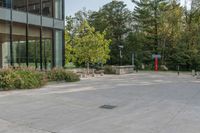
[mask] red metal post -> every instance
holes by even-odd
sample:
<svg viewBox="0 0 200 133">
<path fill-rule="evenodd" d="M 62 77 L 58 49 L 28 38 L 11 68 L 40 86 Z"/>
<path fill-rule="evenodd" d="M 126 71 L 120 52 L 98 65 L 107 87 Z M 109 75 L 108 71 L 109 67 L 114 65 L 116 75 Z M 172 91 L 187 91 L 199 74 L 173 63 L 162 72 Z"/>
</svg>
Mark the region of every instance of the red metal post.
<svg viewBox="0 0 200 133">
<path fill-rule="evenodd" d="M 155 57 L 155 71 L 158 71 L 158 57 Z"/>
</svg>

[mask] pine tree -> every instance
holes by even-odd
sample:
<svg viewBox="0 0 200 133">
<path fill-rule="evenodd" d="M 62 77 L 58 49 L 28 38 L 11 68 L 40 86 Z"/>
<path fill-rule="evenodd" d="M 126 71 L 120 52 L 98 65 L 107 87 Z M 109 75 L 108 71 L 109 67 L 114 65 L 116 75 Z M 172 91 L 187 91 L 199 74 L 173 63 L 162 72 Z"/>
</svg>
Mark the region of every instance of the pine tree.
<svg viewBox="0 0 200 133">
<path fill-rule="evenodd" d="M 119 63 L 119 45 L 124 45 L 125 38 L 130 30 L 129 27 L 130 20 L 131 14 L 126 5 L 123 1 L 113 1 L 109 3 L 108 3 L 101 8 L 98 12 L 93 12 L 93 14 L 91 14 L 89 21 L 90 23 L 96 30 L 101 32 L 106 31 L 107 33 L 106 38 L 113 40 L 110 46 L 111 52 L 110 54 L 111 56 L 109 63 L 110 64 L 115 64 L 115 65 Z"/>
<path fill-rule="evenodd" d="M 161 34 L 160 32 L 162 16 L 164 8 L 166 5 L 166 0 L 132 0 L 132 1 L 136 6 L 134 9 L 133 14 L 133 18 L 135 22 L 135 27 L 137 27 L 140 35 L 142 35 L 143 33 L 144 38 L 143 36 L 142 42 L 138 42 L 143 45 L 143 53 L 142 57 L 143 59 L 143 63 L 147 65 L 152 65 L 152 54 L 160 54 L 162 53 L 161 38 Z"/>
<path fill-rule="evenodd" d="M 200 0 L 192 0 L 191 5 L 191 10 L 194 11 L 195 11 L 200 9 Z"/>
<path fill-rule="evenodd" d="M 162 6 L 166 4 L 165 1 L 167 0 L 132 0 L 136 5 L 133 15 L 134 15 L 134 19 L 136 22 L 136 26 L 137 24 L 140 29 L 140 30 L 144 32 L 146 36 L 147 42 L 146 42 L 150 50 L 154 53 L 159 53 L 159 48 L 158 50 L 159 44 L 159 31 L 160 19 L 162 11 Z"/>
</svg>

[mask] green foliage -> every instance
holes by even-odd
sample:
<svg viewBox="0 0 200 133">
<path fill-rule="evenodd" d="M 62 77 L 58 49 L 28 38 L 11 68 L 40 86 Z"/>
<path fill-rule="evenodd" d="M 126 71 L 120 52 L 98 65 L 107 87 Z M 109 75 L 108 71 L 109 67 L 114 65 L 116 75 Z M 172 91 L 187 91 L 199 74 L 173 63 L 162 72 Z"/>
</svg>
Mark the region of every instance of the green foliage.
<svg viewBox="0 0 200 133">
<path fill-rule="evenodd" d="M 27 89 L 38 88 L 42 86 L 46 83 L 45 77 L 43 73 L 30 69 L 23 68 L 20 68 L 16 69 L 4 69 L 0 70 L 0 86 L 1 90 L 19 89 Z"/>
<path fill-rule="evenodd" d="M 10 69 L 1 69 L 0 72 L 0 90 L 7 91 L 5 90 L 22 89 L 28 89 L 39 88 L 46 84 L 48 80 L 49 81 L 61 81 L 72 82 L 79 81 L 80 79 L 78 75 L 72 72 L 65 71 L 64 69 L 54 69 L 50 71 L 47 72 L 47 73 L 28 68 L 20 68 L 14 69 L 8 68 Z"/>
<path fill-rule="evenodd" d="M 136 5 L 136 7 L 133 12 L 134 20 L 136 23 L 137 27 L 139 27 L 139 30 L 145 33 L 145 43 L 146 41 L 145 47 L 148 47 L 148 50 L 150 50 L 152 54 L 155 53 L 160 53 L 159 48 L 158 50 L 160 38 L 159 33 L 159 28 L 161 21 L 161 15 L 163 12 L 164 8 L 166 4 L 166 0 L 139 0 L 141 1 L 136 0 L 132 0 Z"/>
<path fill-rule="evenodd" d="M 76 74 L 72 72 L 68 71 L 66 71 L 65 80 L 67 82 L 75 82 L 80 81 L 80 79 L 79 75 Z"/>
<path fill-rule="evenodd" d="M 66 32 L 67 30 L 66 38 L 68 46 L 66 46 L 66 57 L 67 61 L 73 61 L 76 65 L 79 61 L 85 63 L 89 60 L 95 60 L 87 57 L 89 52 L 92 55 L 91 51 L 95 48 L 93 44 L 95 39 L 92 33 L 87 31 L 93 31 L 95 27 L 95 32 L 103 34 L 106 39 L 112 41 L 109 46 L 110 52 L 110 59 L 108 60 L 108 64 L 116 65 L 119 64 L 119 45 L 123 45 L 124 47 L 122 51 L 123 59 L 123 65 L 130 65 L 132 62 L 132 55 L 134 52 L 135 58 L 135 64 L 139 69 L 142 65 L 147 66 L 147 69 L 152 69 L 154 64 L 153 63 L 152 54 L 160 54 L 161 58 L 159 61 L 160 65 L 165 66 L 171 70 L 176 70 L 179 64 L 180 69 L 188 70 L 195 69 L 200 70 L 200 7 L 199 9 L 200 2 L 197 0 L 192 0 L 191 9 L 188 9 L 180 4 L 178 0 L 131 0 L 135 4 L 133 12 L 129 11 L 123 1 L 113 1 L 108 3 L 101 7 L 99 11 L 79 11 L 74 18 L 68 17 Z M 88 51 L 73 57 L 74 53 L 81 53 L 80 50 Z M 89 23 L 89 24 L 84 23 L 86 19 Z M 91 45 L 85 46 L 86 42 Z M 107 34 L 104 34 L 105 30 Z M 90 28 L 86 27 L 89 25 Z M 86 60 L 86 62 L 82 60 Z"/>
<path fill-rule="evenodd" d="M 102 63 L 106 63 L 107 59 L 109 59 L 109 51 L 110 53 L 109 47 L 110 41 L 105 39 L 105 37 L 104 39 L 105 33 L 101 34 L 99 32 L 95 32 L 95 30 L 92 26 L 91 28 L 87 22 L 88 21 L 84 21 L 82 25 L 80 26 L 79 31 L 79 35 L 75 37 L 75 47 L 74 45 L 75 56 L 78 60 L 79 63 L 90 63 L 92 64 L 101 62 Z"/>
<path fill-rule="evenodd" d="M 47 76 L 49 81 L 62 81 L 71 82 L 80 81 L 80 77 L 76 74 L 72 72 L 67 71 L 64 69 L 54 69 L 52 70 L 47 72 Z"/>
<path fill-rule="evenodd" d="M 49 81 L 64 81 L 65 79 L 66 73 L 64 69 L 55 69 L 57 68 L 54 69 L 47 72 L 47 77 Z"/>
<path fill-rule="evenodd" d="M 111 41 L 106 39 L 105 38 L 106 33 L 105 32 L 101 33 L 100 32 L 96 32 L 94 28 L 89 25 L 87 21 L 83 21 L 76 31 L 76 35 L 73 36 L 73 42 L 69 43 L 66 44 L 66 58 L 67 62 L 72 62 L 76 64 L 77 63 L 82 64 L 84 63 L 89 64 L 102 63 L 102 64 L 106 63 L 110 56 L 109 55 L 110 51 L 109 46 Z M 70 37 L 66 36 L 66 40 L 68 40 L 68 38 Z"/>
<path fill-rule="evenodd" d="M 199 56 L 199 33 L 200 29 L 198 25 L 199 25 L 199 11 L 197 10 L 186 10 L 175 0 L 168 1 L 164 0 L 153 1 L 149 0 L 132 0 L 137 5 L 133 12 L 134 16 L 135 26 L 139 29 L 134 32 L 136 33 L 143 34 L 144 38 L 139 41 L 137 41 L 139 37 L 138 36 L 135 42 L 140 45 L 136 49 L 143 45 L 142 52 L 138 52 L 144 54 L 139 58 L 144 58 L 140 62 L 146 65 L 153 64 L 152 62 L 151 55 L 155 53 L 161 54 L 162 57 L 160 61 L 161 65 L 165 65 L 171 69 L 176 70 L 178 65 L 182 68 L 188 70 L 192 69 L 197 69 L 200 64 L 198 60 Z"/>
<path fill-rule="evenodd" d="M 106 4 L 97 12 L 93 12 L 88 19 L 89 23 L 98 31 L 102 33 L 102 32 L 106 31 L 106 33 L 107 33 L 105 37 L 112 40 L 112 42 L 110 46 L 110 51 L 111 49 L 109 64 L 118 64 L 119 62 L 119 45 L 124 45 L 125 41 L 125 38 L 124 38 L 131 29 L 131 24 L 132 26 L 131 19 L 131 13 L 126 6 L 126 4 L 122 1 L 113 1 L 111 2 Z"/>
</svg>

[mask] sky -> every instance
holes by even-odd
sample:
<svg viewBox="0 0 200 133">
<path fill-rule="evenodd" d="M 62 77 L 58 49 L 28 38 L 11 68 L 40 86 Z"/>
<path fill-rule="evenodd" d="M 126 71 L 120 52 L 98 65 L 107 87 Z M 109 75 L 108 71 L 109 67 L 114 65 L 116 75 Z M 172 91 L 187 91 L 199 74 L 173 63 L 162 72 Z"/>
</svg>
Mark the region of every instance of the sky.
<svg viewBox="0 0 200 133">
<path fill-rule="evenodd" d="M 67 16 L 72 15 L 73 17 L 74 13 L 75 13 L 80 10 L 84 8 L 84 7 L 88 10 L 96 11 L 102 6 L 107 3 L 111 2 L 113 0 L 65 0 L 65 13 Z M 121 0 L 124 1 L 127 5 L 127 7 L 131 10 L 133 10 L 134 6 L 132 2 L 130 1 L 132 0 Z M 181 0 L 181 2 L 183 5 L 185 0 Z M 188 1 L 188 5 L 190 0 L 187 0 Z"/>
</svg>

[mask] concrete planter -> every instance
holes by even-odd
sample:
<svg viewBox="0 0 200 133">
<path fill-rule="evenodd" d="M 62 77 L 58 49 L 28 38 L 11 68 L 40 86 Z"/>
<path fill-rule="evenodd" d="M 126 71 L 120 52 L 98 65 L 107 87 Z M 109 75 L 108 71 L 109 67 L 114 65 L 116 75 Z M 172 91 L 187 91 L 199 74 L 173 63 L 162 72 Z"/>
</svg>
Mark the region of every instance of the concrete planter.
<svg viewBox="0 0 200 133">
<path fill-rule="evenodd" d="M 71 71 L 78 74 L 80 77 L 81 78 L 95 77 L 100 76 L 104 76 L 104 71 L 102 70 L 98 70 L 98 71 L 94 69 L 91 68 L 89 71 L 89 75 L 88 76 L 87 69 L 85 68 L 74 68 L 72 69 L 66 69 L 67 71 Z"/>
<path fill-rule="evenodd" d="M 128 65 L 126 66 L 112 66 L 113 68 L 116 72 L 116 74 L 120 75 L 125 74 L 129 74 L 134 72 L 134 66 L 132 65 Z"/>
</svg>

